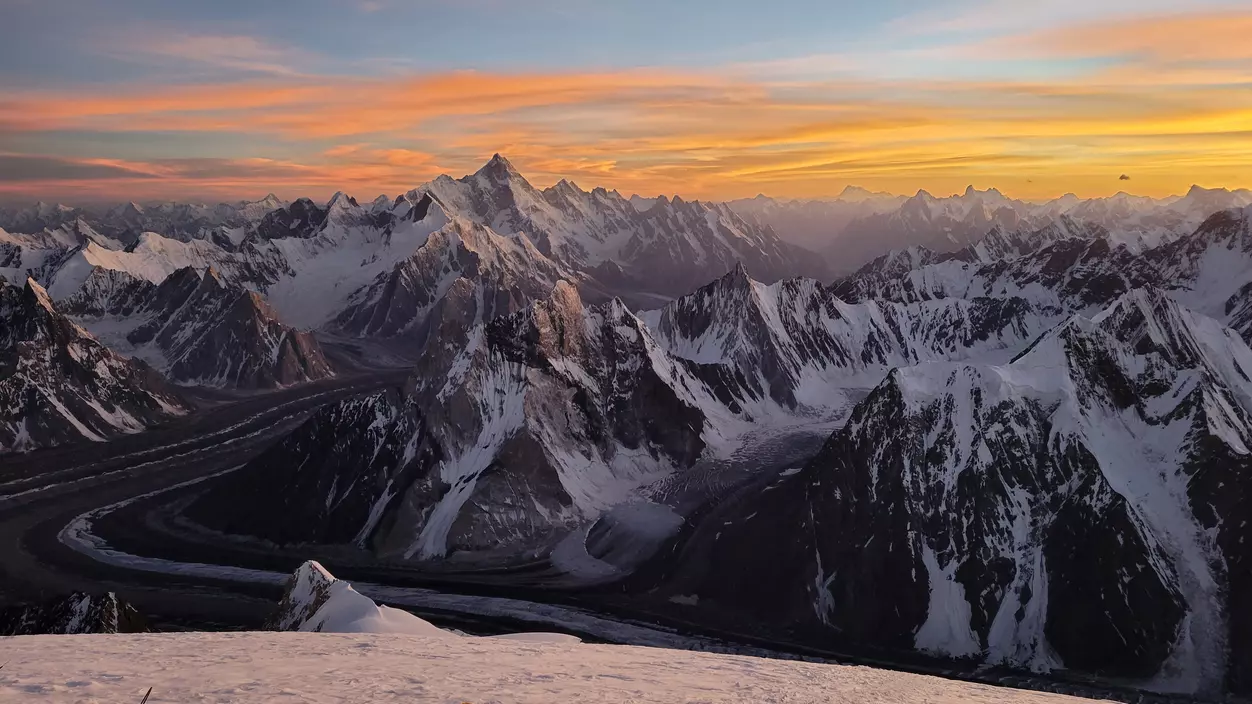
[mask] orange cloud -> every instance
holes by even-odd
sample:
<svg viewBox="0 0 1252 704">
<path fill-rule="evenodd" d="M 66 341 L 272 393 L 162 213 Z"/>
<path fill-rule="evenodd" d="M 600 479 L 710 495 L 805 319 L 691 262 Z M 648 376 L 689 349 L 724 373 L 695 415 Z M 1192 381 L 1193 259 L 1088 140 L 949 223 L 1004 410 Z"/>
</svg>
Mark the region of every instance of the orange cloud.
<svg viewBox="0 0 1252 704">
<path fill-rule="evenodd" d="M 1119 174 L 1134 172 L 1136 189 L 1156 196 L 1185 189 L 1192 181 L 1238 186 L 1252 184 L 1252 42 L 1252 14 L 1156 17 L 1052 30 L 1013 40 L 1015 55 L 1120 56 L 1120 63 L 1075 76 L 1027 80 L 779 80 L 732 70 L 702 72 L 654 70 L 509 74 L 466 72 L 387 78 L 301 78 L 199 86 L 148 86 L 113 95 L 99 91 L 37 92 L 0 97 L 0 129 L 19 141 L 23 133 L 62 129 L 100 132 L 189 131 L 272 136 L 283 144 L 284 159 L 169 160 L 116 164 L 122 171 L 84 188 L 116 192 L 251 193 L 350 190 L 362 197 L 401 191 L 443 172 L 471 172 L 494 151 L 505 153 L 540 185 L 564 178 L 634 192 L 721 198 L 768 192 L 786 196 L 822 196 L 851 183 L 900 192 L 962 190 L 966 184 L 996 185 L 1020 197 L 1044 198 L 1070 191 L 1096 196 L 1117 191 Z M 72 168 L 48 166 L 52 178 L 4 181 L 0 190 L 30 192 L 64 182 Z M 971 53 L 1009 50 L 985 44 L 960 49 Z"/>
<path fill-rule="evenodd" d="M 1252 12 L 1233 12 L 1147 17 L 1060 28 L 1037 33 L 1025 44 L 1029 47 L 1072 57 L 1111 56 L 1128 55 L 1150 59 L 1158 62 L 1237 61 L 1252 59 Z"/>
</svg>

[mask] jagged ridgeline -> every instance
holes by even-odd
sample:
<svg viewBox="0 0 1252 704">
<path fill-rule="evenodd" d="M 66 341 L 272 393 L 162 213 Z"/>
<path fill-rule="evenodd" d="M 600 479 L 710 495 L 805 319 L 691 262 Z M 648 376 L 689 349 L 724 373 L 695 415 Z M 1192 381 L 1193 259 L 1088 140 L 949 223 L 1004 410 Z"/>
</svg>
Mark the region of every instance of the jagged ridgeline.
<svg viewBox="0 0 1252 704">
<path fill-rule="evenodd" d="M 391 390 L 327 405 L 243 466 L 203 485 L 181 519 L 265 545 L 328 546 L 368 562 L 424 570 L 521 570 L 536 583 L 617 589 L 657 613 L 840 649 L 1097 677 L 1148 689 L 1209 695 L 1252 692 L 1252 617 L 1246 535 L 1252 402 L 1252 193 L 1197 189 L 1168 202 L 1122 196 L 1027 205 L 993 190 L 899 198 L 855 190 L 822 205 L 755 199 L 730 205 L 582 190 L 566 180 L 541 191 L 498 156 L 470 177 L 442 177 L 397 197 L 236 204 L 222 210 L 128 205 L 103 217 L 47 206 L 22 215 L 24 234 L 0 233 L 0 275 L 23 284 L 4 293 L 4 447 L 22 449 L 131 432 L 186 412 L 174 383 L 217 387 L 225 394 L 318 381 L 333 373 L 322 345 L 409 351 L 409 379 Z M 841 222 L 834 282 L 819 258 L 787 242 L 774 223 L 821 212 Z"/>
</svg>

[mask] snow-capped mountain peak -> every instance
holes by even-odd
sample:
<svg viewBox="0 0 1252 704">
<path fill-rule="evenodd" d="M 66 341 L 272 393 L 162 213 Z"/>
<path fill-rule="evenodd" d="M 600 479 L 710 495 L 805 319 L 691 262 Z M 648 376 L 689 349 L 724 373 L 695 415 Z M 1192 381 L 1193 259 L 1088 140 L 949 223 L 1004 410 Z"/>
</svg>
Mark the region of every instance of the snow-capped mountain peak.
<svg viewBox="0 0 1252 704">
<path fill-rule="evenodd" d="M 523 180 L 520 173 L 509 160 L 497 152 L 488 162 L 475 173 L 475 177 L 497 183 L 504 183 L 516 180 Z"/>
</svg>

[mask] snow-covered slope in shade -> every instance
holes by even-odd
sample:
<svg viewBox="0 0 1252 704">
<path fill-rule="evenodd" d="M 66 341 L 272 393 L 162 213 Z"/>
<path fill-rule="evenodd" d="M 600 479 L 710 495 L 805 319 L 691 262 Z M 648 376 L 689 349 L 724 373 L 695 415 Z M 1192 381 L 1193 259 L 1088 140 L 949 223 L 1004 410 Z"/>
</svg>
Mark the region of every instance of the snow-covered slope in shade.
<svg viewBox="0 0 1252 704">
<path fill-rule="evenodd" d="M 408 257 L 355 293 L 333 323 L 335 328 L 357 336 L 408 337 L 424 340 L 430 328 L 439 326 L 440 303 L 449 295 L 467 295 L 474 309 L 466 317 L 470 324 L 491 320 L 498 315 L 514 312 L 533 300 L 545 297 L 566 270 L 545 256 L 525 237 L 502 237 L 482 225 L 457 218 L 432 234 Z M 440 207 L 428 202 L 420 207 Z M 430 344 L 441 344 L 444 340 L 431 340 Z M 453 291 L 459 282 L 464 290 Z"/>
<path fill-rule="evenodd" d="M 47 289 L 55 300 L 63 300 L 75 294 L 92 272 L 98 268 L 126 273 L 133 277 L 155 283 L 160 283 L 177 270 L 189 267 L 204 269 L 226 263 L 232 272 L 239 270 L 241 266 L 229 266 L 234 258 L 210 242 L 199 240 L 185 242 L 163 237 L 154 233 L 144 233 L 133 246 L 123 251 L 110 250 L 93 243 L 89 243 L 73 252 L 57 265 Z"/>
<path fill-rule="evenodd" d="M 68 247 L 47 237 L 39 236 L 19 235 L 0 230 L 0 281 L 6 282 L 12 285 L 22 285 L 28 277 L 40 280 L 45 278 L 48 268 L 54 265 L 70 251 Z"/>
<path fill-rule="evenodd" d="M 1077 221 L 1067 216 L 1063 216 L 1037 229 L 1009 231 L 995 226 L 982 238 L 967 248 L 953 253 L 951 257 L 959 260 L 985 263 L 1012 259 L 1032 253 L 1065 239 L 1090 240 L 1109 237 L 1108 232 L 1101 227 Z"/>
<path fill-rule="evenodd" d="M 175 272 L 157 286 L 115 270 L 96 268 L 64 306 L 82 324 L 117 351 L 145 360 L 179 383 L 242 388 L 273 388 L 334 376 L 314 336 L 283 324 L 261 296 L 224 280 L 214 269 L 200 270 L 189 267 Z"/>
<path fill-rule="evenodd" d="M 449 702 L 506 702 L 510 704 L 552 704 L 556 702 L 595 702 L 605 704 L 663 704 L 704 701 L 726 704 L 759 704 L 763 702 L 869 704 L 950 704 L 997 701 L 1006 704 L 1078 704 L 1089 699 L 1008 689 L 878 669 L 638 647 L 563 643 L 540 643 L 478 638 L 434 639 L 404 634 L 252 633 L 185 633 L 103 636 L 21 637 L 10 642 L 12 653 L 0 675 L 0 699 L 35 703 L 73 701 L 85 698 L 111 702 L 139 702 L 150 687 L 153 702 L 222 701 L 297 701 L 311 704 Z"/>
<path fill-rule="evenodd" d="M 918 304 L 845 304 L 812 280 L 793 280 L 765 287 L 740 269 L 659 311 L 636 317 L 618 301 L 586 307 L 573 286 L 561 281 L 549 297 L 512 314 L 469 328 L 473 306 L 448 307 L 441 318 L 449 325 L 425 354 L 406 389 L 340 403 L 321 412 L 252 465 L 227 478 L 188 509 L 192 518 L 220 530 L 283 542 L 353 543 L 405 559 L 539 550 L 619 506 L 645 498 L 657 483 L 679 476 L 699 463 L 729 460 L 752 433 L 781 430 L 800 423 L 833 422 L 894 366 L 926 359 L 1009 359 L 1052 323 L 1016 300 L 935 301 Z M 444 300 L 473 302 L 469 289 Z"/>
<path fill-rule="evenodd" d="M 841 405 L 844 390 L 874 387 L 891 368 L 930 360 L 981 359 L 1005 362 L 1060 319 L 1054 312 L 1037 310 L 1024 300 L 1015 298 L 942 299 L 908 304 L 869 302 L 848 305 L 816 281 L 796 278 L 768 286 L 752 280 L 742 267 L 655 312 L 644 314 L 658 341 L 673 355 L 696 364 L 707 384 L 730 387 L 730 393 L 739 399 L 771 399 L 787 410 L 821 411 Z M 713 373 L 730 369 L 732 377 L 718 379 Z"/>
<path fill-rule="evenodd" d="M 1046 335 L 1008 366 L 932 363 L 896 370 L 861 403 L 816 459 L 752 503 L 749 515 L 729 517 L 706 564 L 732 566 L 688 573 L 668 588 L 775 622 L 816 622 L 828 625 L 836 642 L 909 650 L 1045 670 L 1067 670 L 1129 680 L 1145 688 L 1205 695 L 1246 690 L 1252 628 L 1252 567 L 1244 544 L 1252 536 L 1242 508 L 1252 490 L 1252 352 L 1232 330 L 1181 307 L 1160 290 L 1136 289 L 1093 318 L 1077 316 Z M 764 569 L 776 563 L 792 565 L 787 572 Z"/>
<path fill-rule="evenodd" d="M 539 545 L 636 496 L 644 487 L 695 463 L 707 452 L 725 451 L 748 426 L 687 369 L 657 346 L 646 326 L 618 301 L 585 308 L 573 285 L 560 281 L 551 296 L 514 314 L 471 328 L 464 344 L 429 348 L 405 391 L 350 401 L 325 409 L 252 465 L 225 479 L 188 510 L 193 518 L 228 531 L 280 539 L 368 544 L 383 555 L 406 559 Z M 282 521 L 262 506 L 285 505 Z"/>
<path fill-rule="evenodd" d="M 1241 209 L 1218 212 L 1204 221 L 1192 235 L 1150 252 L 1144 257 L 1158 268 L 1162 286 L 1171 289 L 1171 294 L 1184 305 L 1204 314 L 1229 322 L 1239 307 L 1242 290 L 1252 282 L 1252 205 Z M 1238 327 L 1246 339 L 1252 339 L 1252 328 Z"/>
<path fill-rule="evenodd" d="M 408 612 L 378 604 L 358 592 L 347 582 L 336 578 L 317 561 L 307 561 L 292 574 L 277 610 L 267 623 L 268 630 L 337 633 L 401 634 L 436 639 L 474 638 L 442 629 Z M 494 638 L 535 643 L 580 643 L 580 639 L 574 636 L 552 633 L 518 633 Z"/>
<path fill-rule="evenodd" d="M 0 284 L 0 451 L 21 451 L 82 440 L 102 440 L 115 435 L 134 432 L 185 412 L 185 404 L 161 376 L 145 364 L 119 356 L 57 310 L 46 291 L 31 279 L 21 288 Z"/>
<path fill-rule="evenodd" d="M 924 251 L 919 255 L 882 258 L 834 284 L 835 293 L 846 300 L 857 301 L 873 299 L 909 302 L 932 299 L 1016 296 L 1024 298 L 1036 306 L 1092 314 L 1132 288 L 1150 286 L 1163 289 L 1185 306 L 1233 326 L 1246 339 L 1252 339 L 1252 318 L 1247 314 L 1246 296 L 1252 281 L 1252 206 L 1214 213 L 1193 232 L 1161 246 L 1139 252 L 1112 243 L 1109 238 L 1064 237 L 1033 252 L 1011 259 L 986 262 Z"/>
</svg>

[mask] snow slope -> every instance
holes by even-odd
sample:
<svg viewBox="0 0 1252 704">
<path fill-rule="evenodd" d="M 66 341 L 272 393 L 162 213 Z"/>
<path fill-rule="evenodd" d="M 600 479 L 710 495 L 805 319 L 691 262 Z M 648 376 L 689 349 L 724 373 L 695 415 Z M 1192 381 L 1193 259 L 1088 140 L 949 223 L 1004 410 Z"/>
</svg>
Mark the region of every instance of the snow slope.
<svg viewBox="0 0 1252 704">
<path fill-rule="evenodd" d="M 99 441 L 121 434 L 137 432 L 148 426 L 185 413 L 185 403 L 159 374 L 144 364 L 116 354 L 58 310 L 42 287 L 30 279 L 22 288 L 0 284 L 0 453 L 33 449 L 84 440 Z"/>
<path fill-rule="evenodd" d="M 728 704 L 790 704 L 839 702 L 843 704 L 911 703 L 1066 704 L 1092 700 L 999 688 L 876 669 L 624 646 L 523 642 L 483 638 L 436 638 L 390 634 L 382 635 L 255 632 L 17 637 L 0 642 L 0 700 L 18 702 L 138 702 L 151 687 L 150 704 L 177 702 L 353 702 L 553 704 L 557 702 L 642 703 L 717 702 Z"/>
<path fill-rule="evenodd" d="M 718 565 L 702 581 L 671 586 L 675 593 L 698 596 L 701 603 L 734 604 L 763 623 L 817 620 L 854 642 L 1047 671 L 1095 672 L 1148 690 L 1210 696 L 1244 686 L 1249 619 L 1246 506 L 1252 437 L 1252 352 L 1233 330 L 1182 307 L 1160 289 L 1134 289 L 1094 317 L 1073 316 L 1007 365 L 931 362 L 897 369 L 853 410 L 850 420 L 806 467 L 724 522 L 707 564 Z"/>
</svg>

